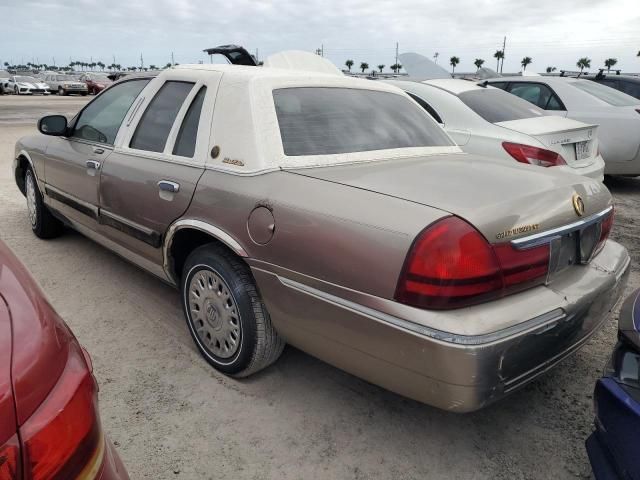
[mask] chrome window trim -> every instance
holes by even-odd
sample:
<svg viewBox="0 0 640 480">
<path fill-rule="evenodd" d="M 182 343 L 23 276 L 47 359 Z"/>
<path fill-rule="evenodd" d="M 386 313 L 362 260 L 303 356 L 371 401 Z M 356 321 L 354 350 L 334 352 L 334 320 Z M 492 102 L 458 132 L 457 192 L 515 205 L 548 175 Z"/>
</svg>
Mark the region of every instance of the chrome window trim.
<svg viewBox="0 0 640 480">
<path fill-rule="evenodd" d="M 580 230 L 600 220 L 614 209 L 612 205 L 607 208 L 599 212 L 588 217 L 564 226 L 555 228 L 541 232 L 516 239 L 510 241 L 511 245 L 518 250 L 522 250 L 538 246 L 549 243 L 555 238 Z"/>
</svg>

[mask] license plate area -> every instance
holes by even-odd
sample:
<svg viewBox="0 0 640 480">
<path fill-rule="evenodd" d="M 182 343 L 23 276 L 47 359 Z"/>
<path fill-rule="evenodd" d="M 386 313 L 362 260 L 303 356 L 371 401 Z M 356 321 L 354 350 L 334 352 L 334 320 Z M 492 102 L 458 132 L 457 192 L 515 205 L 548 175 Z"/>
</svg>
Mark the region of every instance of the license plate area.
<svg viewBox="0 0 640 480">
<path fill-rule="evenodd" d="M 575 142 L 575 148 L 576 160 L 583 160 L 590 157 L 591 155 L 590 141 Z"/>
<path fill-rule="evenodd" d="M 586 264 L 590 261 L 600 236 L 600 223 L 594 223 L 580 230 L 577 230 L 552 239 L 550 243 L 550 258 L 547 283 L 551 282 L 555 277 L 565 270 L 574 265 L 579 264 Z"/>
</svg>

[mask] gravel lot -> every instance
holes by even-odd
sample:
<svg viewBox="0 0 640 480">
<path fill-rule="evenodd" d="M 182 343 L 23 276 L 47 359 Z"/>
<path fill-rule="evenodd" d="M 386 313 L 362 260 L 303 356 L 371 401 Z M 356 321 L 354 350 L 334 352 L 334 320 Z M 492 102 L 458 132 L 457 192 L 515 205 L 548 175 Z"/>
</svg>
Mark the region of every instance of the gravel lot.
<svg viewBox="0 0 640 480">
<path fill-rule="evenodd" d="M 25 201 L 10 177 L 14 143 L 19 137 L 36 132 L 35 120 L 44 113 L 74 114 L 89 98 L 78 97 L 22 97 L 4 96 L 0 98 L 0 237 L 13 249 L 38 279 L 53 304 L 93 356 L 96 377 L 100 383 L 101 411 L 104 428 L 115 443 L 133 479 L 329 479 L 408 479 L 467 478 L 471 479 L 588 478 L 591 473 L 583 444 L 592 427 L 592 390 L 615 341 L 617 314 L 582 350 L 542 378 L 508 398 L 480 412 L 463 416 L 445 413 L 388 392 L 349 375 L 288 346 L 278 363 L 248 380 L 236 381 L 213 371 L 197 353 L 185 325 L 175 291 L 91 241 L 72 231 L 53 241 L 40 241 L 30 232 Z M 617 216 L 613 237 L 629 248 L 635 267 L 640 257 L 638 206 L 640 179 L 619 179 L 607 183 L 616 198 Z M 627 293 L 640 285 L 640 276 L 633 270 Z"/>
</svg>

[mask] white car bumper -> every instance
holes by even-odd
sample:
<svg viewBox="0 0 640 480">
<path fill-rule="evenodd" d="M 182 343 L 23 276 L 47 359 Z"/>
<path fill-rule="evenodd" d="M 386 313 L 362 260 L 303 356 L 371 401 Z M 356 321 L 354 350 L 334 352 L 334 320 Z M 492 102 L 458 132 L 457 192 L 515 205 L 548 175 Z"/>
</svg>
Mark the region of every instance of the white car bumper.
<svg viewBox="0 0 640 480">
<path fill-rule="evenodd" d="M 554 167 L 554 171 L 556 169 L 562 171 L 576 174 L 584 176 L 601 181 L 603 181 L 604 177 L 604 172 L 605 164 L 603 159 L 601 155 L 598 155 L 595 159 L 593 163 L 583 167 L 566 165 L 562 166 Z"/>
</svg>

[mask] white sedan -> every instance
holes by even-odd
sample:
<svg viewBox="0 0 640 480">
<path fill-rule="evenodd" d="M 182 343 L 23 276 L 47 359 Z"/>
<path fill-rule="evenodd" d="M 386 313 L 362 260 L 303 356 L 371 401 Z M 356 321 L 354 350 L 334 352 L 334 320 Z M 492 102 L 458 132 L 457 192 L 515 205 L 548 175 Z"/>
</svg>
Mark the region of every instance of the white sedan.
<svg viewBox="0 0 640 480">
<path fill-rule="evenodd" d="M 49 85 L 48 85 L 40 80 L 30 76 L 11 76 L 6 83 L 6 90 L 17 95 L 43 94 L 45 95 L 49 94 Z"/>
<path fill-rule="evenodd" d="M 391 81 L 387 82 L 404 90 L 434 118 L 464 151 L 510 162 L 518 162 L 567 171 L 597 179 L 602 180 L 605 164 L 598 151 L 598 127 L 562 117 L 546 115 L 544 111 L 527 102 L 496 88 L 478 85 L 466 80 L 443 78 L 421 81 Z"/>
<path fill-rule="evenodd" d="M 535 78 L 527 77 L 505 77 L 488 80 L 489 84 L 507 91 L 532 103 L 553 114 L 588 123 L 599 124 L 598 136 L 601 154 L 605 162 L 605 174 L 640 176 L 640 100 L 609 87 L 584 79 L 561 77 L 540 76 Z"/>
</svg>

